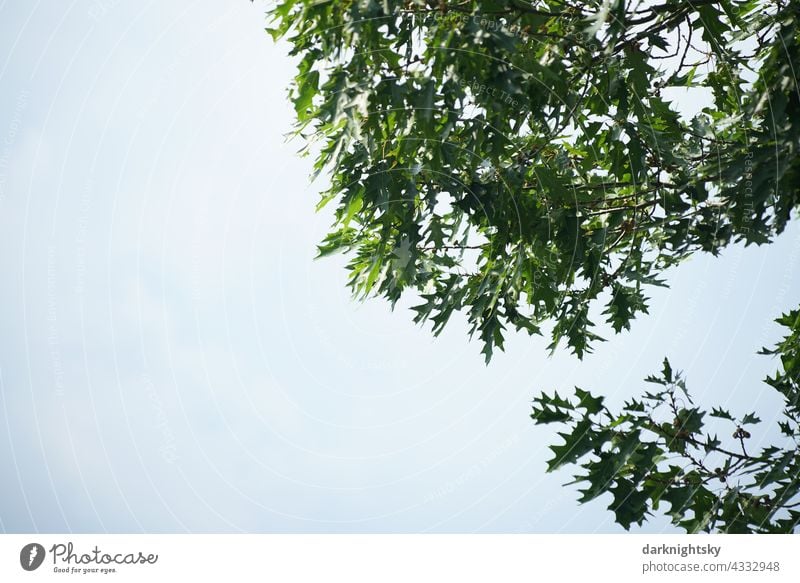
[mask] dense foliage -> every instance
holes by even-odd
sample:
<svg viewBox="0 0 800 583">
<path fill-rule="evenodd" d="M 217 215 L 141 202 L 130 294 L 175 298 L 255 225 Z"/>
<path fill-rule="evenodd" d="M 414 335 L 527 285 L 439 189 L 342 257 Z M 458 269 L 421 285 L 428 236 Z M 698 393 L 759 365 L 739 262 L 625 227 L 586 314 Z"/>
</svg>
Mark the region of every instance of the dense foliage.
<svg viewBox="0 0 800 583">
<path fill-rule="evenodd" d="M 800 352 L 800 310 L 795 310 L 778 320 L 790 333 L 775 349 L 761 352 L 780 356 L 783 371 L 764 381 L 782 395 L 784 403 L 782 418 L 777 424 L 784 444 L 757 448 L 748 444 L 752 441 L 764 442 L 761 421 L 754 412 L 738 417 L 721 408 L 704 411 L 694 405 L 681 374 L 674 372 L 666 359 L 661 374 L 645 379 L 657 388 L 625 403 L 621 413 L 611 412 L 604 404 L 604 398 L 578 388 L 572 400 L 542 393 L 535 401 L 533 416 L 536 423 L 563 423 L 569 430 L 559 434 L 565 442 L 551 447 L 554 457 L 549 461 L 548 470 L 582 461 L 583 472 L 576 476 L 575 482 L 587 484 L 579 501 L 586 502 L 606 493 L 614 495 L 609 509 L 615 512 L 616 521 L 626 529 L 660 510 L 669 513 L 674 523 L 689 532 L 714 531 L 729 533 L 792 533 L 800 523 Z M 708 426 L 710 418 L 718 420 L 714 433 Z"/>
<path fill-rule="evenodd" d="M 800 62 L 797 26 L 799 0 L 657 0 L 533 0 L 283 0 L 271 11 L 273 36 L 287 38 L 300 65 L 292 95 L 299 122 L 298 131 L 318 155 L 317 170 L 329 170 L 333 180 L 321 203 L 336 202 L 336 222 L 319 253 L 349 252 L 350 285 L 358 296 L 383 295 L 393 303 L 409 288 L 421 295 L 416 320 L 430 320 L 437 334 L 455 312 L 463 311 L 484 345 L 487 360 L 509 326 L 539 334 L 542 322 L 553 321 L 553 347 L 563 338 L 580 357 L 597 337 L 592 320 L 603 316 L 618 333 L 640 312 L 647 312 L 646 286 L 663 284 L 661 272 L 698 249 L 713 253 L 732 242 L 763 243 L 782 230 L 798 202 L 800 113 L 794 64 Z"/>
<path fill-rule="evenodd" d="M 464 313 L 489 360 L 509 327 L 538 335 L 549 322 L 553 349 L 563 340 L 581 358 L 599 338 L 595 323 L 601 317 L 618 333 L 647 308 L 647 286 L 664 285 L 663 271 L 696 252 L 717 253 L 730 243 L 763 244 L 782 232 L 800 201 L 800 97 L 795 64 L 800 63 L 799 0 L 280 0 L 270 12 L 270 34 L 288 41 L 300 67 L 291 94 L 298 120 L 297 130 L 316 157 L 315 171 L 332 177 L 319 205 L 335 204 L 335 224 L 319 248 L 320 255 L 347 252 L 350 285 L 357 297 L 384 296 L 394 304 L 407 290 L 419 297 L 415 321 L 430 321 L 437 335 L 456 312 Z M 659 387 L 613 414 L 599 397 L 578 389 L 576 398 L 542 395 L 535 401 L 535 422 L 567 424 L 548 469 L 583 461 L 577 481 L 587 483 L 581 502 L 611 492 L 617 522 L 629 529 L 668 504 L 674 523 L 691 532 L 792 532 L 800 518 L 798 440 L 799 314 L 795 311 L 780 320 L 792 332 L 776 350 L 784 370 L 766 381 L 785 397 L 786 407 L 779 428 L 787 444 L 754 451 L 747 445 L 759 419 L 752 413 L 739 418 L 718 407 L 708 413 L 693 405 L 683 379 L 666 361 L 661 376 L 647 379 Z M 705 425 L 711 417 L 730 425 L 721 439 Z"/>
</svg>

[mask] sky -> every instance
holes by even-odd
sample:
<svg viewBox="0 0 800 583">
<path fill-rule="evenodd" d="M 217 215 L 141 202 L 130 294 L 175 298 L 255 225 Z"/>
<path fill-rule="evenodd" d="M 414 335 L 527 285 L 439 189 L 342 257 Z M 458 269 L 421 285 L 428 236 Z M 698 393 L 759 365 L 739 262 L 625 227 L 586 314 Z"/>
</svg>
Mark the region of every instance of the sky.
<svg viewBox="0 0 800 583">
<path fill-rule="evenodd" d="M 616 405 L 644 388 L 641 378 L 658 371 L 665 355 L 684 372 L 700 405 L 724 405 L 737 413 L 757 410 L 768 423 L 781 402 L 760 380 L 778 365 L 754 352 L 780 338 L 774 318 L 795 305 L 800 289 L 800 230 L 794 224 L 769 247 L 729 247 L 718 257 L 700 255 L 667 273 L 671 288 L 653 293 L 649 313 L 580 362 L 564 348 L 549 357 L 546 339 L 512 334 L 488 367 L 458 318 L 435 340 L 428 329 L 412 324 L 411 299 L 391 310 L 383 300 L 354 301 L 346 288 L 345 258 L 313 259 L 332 218 L 314 209 L 326 180 L 310 181 L 311 160 L 297 154 L 303 144 L 286 140 L 294 118 L 285 93 L 294 69 L 285 47 L 265 34 L 265 4 L 239 0 L 222 2 L 0 1 L 0 477 L 0 532 L 364 532 L 506 532 L 585 533 L 618 532 L 606 497 L 579 506 L 569 467 L 547 475 L 548 445 L 559 441 L 552 426 L 535 427 L 529 418 L 532 398 L 541 390 L 587 388 Z M 657 517 L 637 532 L 674 532 L 666 519 Z M 772 437 L 755 433 L 754 446 Z"/>
</svg>

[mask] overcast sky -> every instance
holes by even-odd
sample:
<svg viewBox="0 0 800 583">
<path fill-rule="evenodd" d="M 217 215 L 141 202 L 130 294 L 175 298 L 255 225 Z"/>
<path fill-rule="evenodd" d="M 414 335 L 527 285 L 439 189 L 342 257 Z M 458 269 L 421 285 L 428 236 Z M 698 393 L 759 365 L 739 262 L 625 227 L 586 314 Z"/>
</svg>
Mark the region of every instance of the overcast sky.
<svg viewBox="0 0 800 583">
<path fill-rule="evenodd" d="M 459 318 L 437 339 L 411 322 L 410 300 L 392 312 L 381 299 L 355 304 L 347 290 L 343 258 L 312 260 L 331 217 L 313 210 L 325 181 L 309 183 L 310 160 L 297 156 L 301 143 L 284 141 L 293 117 L 285 96 L 293 64 L 264 31 L 264 5 L 243 0 L 183 2 L 54 1 L 0 1 L 0 493 L 0 531 L 103 532 L 617 532 L 606 498 L 579 507 L 568 469 L 544 474 L 553 427 L 534 427 L 529 418 L 531 397 L 541 389 L 588 387 L 617 403 L 643 388 L 642 377 L 658 370 L 665 354 L 688 375 L 689 385 L 703 404 L 726 404 L 740 414 L 757 408 L 769 422 L 780 400 L 759 380 L 777 364 L 755 351 L 779 338 L 772 320 L 798 301 L 800 231 L 793 226 L 770 247 L 726 249 L 721 258 L 699 256 L 669 273 L 671 288 L 654 294 L 649 314 L 580 363 L 564 349 L 548 358 L 545 340 L 510 334 L 506 350 L 485 367 L 478 343 L 470 343 Z M 666 520 L 654 520 L 647 531 L 671 530 Z"/>
</svg>

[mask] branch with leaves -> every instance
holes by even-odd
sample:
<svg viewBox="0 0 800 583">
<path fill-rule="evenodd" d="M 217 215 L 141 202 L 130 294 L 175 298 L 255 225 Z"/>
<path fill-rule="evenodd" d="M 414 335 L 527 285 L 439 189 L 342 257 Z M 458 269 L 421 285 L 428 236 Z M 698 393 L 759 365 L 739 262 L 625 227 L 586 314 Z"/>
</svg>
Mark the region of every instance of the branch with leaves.
<svg viewBox="0 0 800 583">
<path fill-rule="evenodd" d="M 287 39 L 300 65 L 291 94 L 298 120 L 297 134 L 317 146 L 316 172 L 329 171 L 332 180 L 319 205 L 336 204 L 332 231 L 320 246 L 320 254 L 349 253 L 350 284 L 356 297 L 383 296 L 394 304 L 406 291 L 421 297 L 415 320 L 432 323 L 437 334 L 455 313 L 463 312 L 488 361 L 510 327 L 537 335 L 545 322 L 555 320 L 553 346 L 563 341 L 581 358 L 600 339 L 585 304 L 606 301 L 603 312 L 616 331 L 628 328 L 635 317 L 646 311 L 648 286 L 665 284 L 659 274 L 696 252 L 718 253 L 730 243 L 765 244 L 782 231 L 800 201 L 800 105 L 792 71 L 800 56 L 796 24 L 800 19 L 800 0 L 775 3 L 764 0 L 702 0 L 691 2 L 628 3 L 496 0 L 388 0 L 381 2 L 281 0 L 271 12 L 271 35 Z M 689 101 L 711 94 L 712 105 L 687 115 L 666 89 L 680 89 Z M 755 54 L 743 53 L 748 37 L 760 38 Z M 478 246 L 473 254 L 452 252 Z"/>
<path fill-rule="evenodd" d="M 694 405 L 682 374 L 673 370 L 667 359 L 659 375 L 649 377 L 645 380 L 657 387 L 639 398 L 627 401 L 620 412 L 612 412 L 604 403 L 604 398 L 578 388 L 573 399 L 543 393 L 535 399 L 532 417 L 537 424 L 559 423 L 566 426 L 566 431 L 559 433 L 564 442 L 550 447 L 554 456 L 548 463 L 548 471 L 579 463 L 582 470 L 571 483 L 587 484 L 579 501 L 585 503 L 609 492 L 614 498 L 608 510 L 614 511 L 616 522 L 627 529 L 660 511 L 670 515 L 673 523 L 689 532 L 758 533 L 791 533 L 797 531 L 800 520 L 800 458 L 800 310 L 795 310 L 778 320 L 790 333 L 773 349 L 761 353 L 780 356 L 782 370 L 765 381 L 784 396 L 784 411 L 778 425 L 786 443 L 782 446 L 772 445 L 757 450 L 747 445 L 763 424 L 754 411 L 738 418 L 719 406 L 707 412 Z"/>
</svg>

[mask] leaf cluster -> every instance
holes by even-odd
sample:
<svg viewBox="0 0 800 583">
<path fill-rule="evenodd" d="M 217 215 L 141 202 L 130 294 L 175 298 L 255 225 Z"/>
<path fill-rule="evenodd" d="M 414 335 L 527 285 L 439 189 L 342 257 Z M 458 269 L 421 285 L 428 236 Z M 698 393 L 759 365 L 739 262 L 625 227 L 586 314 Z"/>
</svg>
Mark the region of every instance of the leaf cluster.
<svg viewBox="0 0 800 583">
<path fill-rule="evenodd" d="M 572 399 L 543 393 L 535 399 L 532 417 L 537 424 L 560 423 L 567 429 L 559 434 L 563 442 L 550 447 L 554 456 L 548 463 L 548 472 L 569 464 L 580 464 L 581 471 L 572 483 L 584 484 L 579 502 L 588 502 L 606 493 L 614 496 L 608 509 L 614 512 L 616 522 L 626 529 L 642 523 L 657 512 L 668 513 L 674 524 L 689 532 L 758 533 L 793 533 L 800 523 L 800 373 L 800 311 L 796 310 L 777 320 L 791 332 L 773 349 L 762 352 L 780 356 L 782 371 L 764 381 L 783 395 L 785 405 L 779 427 L 785 439 L 782 447 L 771 445 L 758 449 L 750 445 L 764 430 L 756 413 L 748 413 L 738 418 L 722 407 L 715 407 L 709 412 L 697 407 L 692 401 L 682 374 L 674 371 L 666 358 L 661 373 L 645 379 L 655 387 L 639 398 L 627 401 L 619 412 L 613 412 L 604 405 L 604 399 L 580 388 Z"/>
<path fill-rule="evenodd" d="M 316 172 L 330 172 L 332 180 L 319 205 L 335 203 L 335 224 L 319 248 L 320 255 L 348 252 L 349 284 L 358 297 L 381 295 L 394 304 L 408 289 L 421 298 L 414 317 L 439 333 L 456 311 L 464 313 L 489 359 L 510 327 L 537 335 L 546 321 L 552 321 L 552 348 L 563 340 L 580 357 L 599 339 L 594 322 L 601 316 L 619 333 L 647 308 L 646 287 L 663 284 L 662 272 L 696 251 L 717 253 L 731 242 L 764 243 L 783 229 L 800 197 L 800 104 L 792 64 L 800 61 L 797 27 L 800 0 L 661 0 L 655 3 L 555 0 L 282 0 L 270 13 L 272 36 L 288 40 L 299 69 L 291 94 L 301 135 L 316 156 Z M 680 103 L 709 95 L 712 103 L 699 111 L 682 112 Z"/>
</svg>

